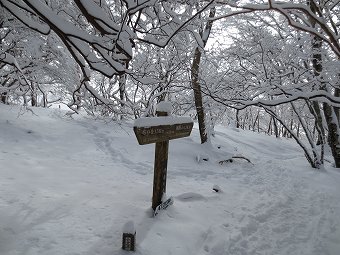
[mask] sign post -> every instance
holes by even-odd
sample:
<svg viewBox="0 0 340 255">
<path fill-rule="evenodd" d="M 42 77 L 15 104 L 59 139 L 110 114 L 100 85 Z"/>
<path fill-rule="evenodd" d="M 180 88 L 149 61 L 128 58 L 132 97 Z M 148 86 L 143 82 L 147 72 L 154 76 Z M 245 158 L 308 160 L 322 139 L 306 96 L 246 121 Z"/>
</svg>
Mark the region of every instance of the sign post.
<svg viewBox="0 0 340 255">
<path fill-rule="evenodd" d="M 146 118 L 142 118 L 135 121 L 134 130 L 135 134 L 140 145 L 156 143 L 155 148 L 154 176 L 153 187 L 152 207 L 155 213 L 157 208 L 163 203 L 162 198 L 166 191 L 167 166 L 168 160 L 168 156 L 169 140 L 185 137 L 190 135 L 193 125 L 191 118 L 181 117 L 174 117 L 168 116 L 168 113 L 164 111 L 157 111 L 157 117 Z"/>
<path fill-rule="evenodd" d="M 169 140 L 164 141 L 156 142 L 155 147 L 154 175 L 153 188 L 152 207 L 155 212 L 157 206 L 161 204 L 163 195 L 166 191 L 167 166 L 168 160 L 168 156 Z M 168 116 L 167 112 L 156 112 L 156 113 L 158 117 L 163 116 Z"/>
</svg>

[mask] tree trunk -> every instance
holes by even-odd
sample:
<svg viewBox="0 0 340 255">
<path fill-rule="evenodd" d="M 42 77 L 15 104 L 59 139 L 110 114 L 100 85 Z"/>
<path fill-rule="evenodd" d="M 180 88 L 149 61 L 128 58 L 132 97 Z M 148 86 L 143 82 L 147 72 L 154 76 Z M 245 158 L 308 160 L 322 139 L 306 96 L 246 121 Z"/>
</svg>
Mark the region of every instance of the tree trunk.
<svg viewBox="0 0 340 255">
<path fill-rule="evenodd" d="M 277 120 L 274 118 L 272 119 L 274 132 L 276 138 L 280 137 L 279 136 L 279 131 L 277 123 Z"/>
<path fill-rule="evenodd" d="M 328 128 L 328 143 L 331 149 L 333 158 L 334 158 L 335 166 L 336 168 L 340 168 L 340 153 L 339 132 L 339 127 L 338 120 L 335 113 L 334 108 L 325 103 L 323 103 L 324 112 Z"/>
<path fill-rule="evenodd" d="M 208 138 L 207 136 L 205 118 L 202 96 L 201 88 L 198 76 L 201 57 L 201 52 L 198 46 L 195 50 L 195 52 L 192 67 L 191 69 L 192 83 L 194 94 L 195 105 L 196 109 L 199 127 L 200 136 L 202 145 L 205 141 L 206 143 Z"/>
<path fill-rule="evenodd" d="M 311 111 L 314 116 L 315 120 L 315 126 L 318 133 L 317 143 L 315 144 L 319 145 L 322 144 L 324 139 L 323 138 L 325 134 L 325 131 L 322 123 L 322 119 L 320 107 L 318 102 L 314 101 L 312 103 L 312 111 Z"/>
<path fill-rule="evenodd" d="M 31 98 L 31 105 L 32 107 L 36 107 L 37 105 L 37 96 L 35 88 L 32 92 L 31 90 L 31 96 L 30 94 Z"/>
<path fill-rule="evenodd" d="M 272 122 L 273 118 L 274 117 L 270 116 L 270 120 L 268 126 L 267 133 L 268 135 L 272 135 Z"/>
<path fill-rule="evenodd" d="M 340 88 L 339 90 L 340 82 L 340 74 L 338 74 L 338 83 L 337 83 L 335 88 L 334 91 L 334 96 L 336 97 L 340 97 Z M 338 120 L 340 120 L 339 115 L 340 117 L 340 108 L 338 107 L 334 107 L 335 114 Z"/>
<path fill-rule="evenodd" d="M 332 155 L 334 159 L 335 165 L 338 168 L 340 168 L 340 155 L 339 124 L 339 120 L 337 116 L 337 109 L 324 102 L 322 103 L 323 107 L 323 111 L 327 125 L 328 129 L 328 138 L 327 140 L 332 152 Z M 327 86 L 323 83 L 321 75 L 323 67 L 322 64 L 322 57 L 321 52 L 322 43 L 320 39 L 315 37 L 314 40 L 313 48 L 315 51 L 313 54 L 313 62 L 312 60 L 314 72 L 315 77 L 320 80 L 320 89 L 327 91 Z M 335 96 L 339 91 L 336 91 Z"/>
<path fill-rule="evenodd" d="M 334 107 L 326 103 L 322 103 L 323 111 L 328 129 L 328 143 L 331 149 L 333 158 L 335 162 L 335 166 L 340 169 L 340 153 L 339 130 L 339 121 L 337 117 L 336 110 Z M 319 83 L 320 89 L 327 91 L 326 85 L 323 81 L 322 74 L 323 68 L 322 61 L 322 41 L 318 36 L 314 36 L 312 40 L 312 47 L 313 51 L 312 60 L 312 64 L 315 78 Z M 317 14 L 315 3 L 311 0 L 307 0 L 307 2 L 310 6 L 311 10 L 314 14 Z M 312 25 L 315 26 L 315 22 L 313 20 Z M 337 90 L 335 94 L 337 94 Z"/>
<path fill-rule="evenodd" d="M 119 75 L 119 97 L 121 101 L 120 104 L 120 105 L 123 109 L 124 104 L 125 96 L 124 98 L 125 93 L 126 81 L 126 74 L 121 74 L 123 75 Z"/>
<path fill-rule="evenodd" d="M 236 128 L 240 128 L 240 123 L 239 114 L 240 110 L 236 110 Z"/>
<path fill-rule="evenodd" d="M 37 86 L 42 95 L 42 105 L 39 106 L 41 106 L 45 108 L 46 108 L 48 103 L 47 99 L 47 95 L 46 94 L 42 89 L 38 83 Z"/>
<path fill-rule="evenodd" d="M 125 99 L 126 87 L 127 76 L 124 72 L 124 74 L 119 75 L 119 94 L 121 111 L 120 118 L 121 120 L 124 119 L 124 115 L 125 113 L 124 109 L 126 98 Z M 129 61 L 128 59 L 125 63 L 125 66 L 127 70 L 129 66 Z"/>
<path fill-rule="evenodd" d="M 192 84 L 194 95 L 195 105 L 197 113 L 201 142 L 202 144 L 208 141 L 207 129 L 206 125 L 204 108 L 203 103 L 201 87 L 199 79 L 199 71 L 202 54 L 201 49 L 198 45 L 195 50 L 194 55 L 193 62 L 191 68 L 191 74 Z M 209 37 L 210 32 L 214 21 L 209 20 L 206 24 L 204 29 L 202 28 L 200 32 L 201 37 L 203 42 L 203 46 L 205 46 Z M 209 18 L 213 18 L 216 12 L 215 8 L 210 9 Z"/>
</svg>

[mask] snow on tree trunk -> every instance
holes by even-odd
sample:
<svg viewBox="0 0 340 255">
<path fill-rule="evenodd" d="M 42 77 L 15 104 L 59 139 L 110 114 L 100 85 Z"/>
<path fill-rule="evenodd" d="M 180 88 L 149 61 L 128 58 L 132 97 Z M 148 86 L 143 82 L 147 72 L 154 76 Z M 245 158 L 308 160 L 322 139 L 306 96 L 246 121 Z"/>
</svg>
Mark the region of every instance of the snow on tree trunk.
<svg viewBox="0 0 340 255">
<path fill-rule="evenodd" d="M 199 127 L 201 142 L 202 144 L 206 142 L 207 142 L 207 134 L 206 129 L 205 116 L 202 97 L 201 87 L 200 85 L 198 76 L 201 57 L 201 53 L 198 47 L 195 50 L 194 58 L 191 71 L 192 79 L 192 85 L 193 87 L 195 104 L 197 115 Z"/>
<path fill-rule="evenodd" d="M 202 46 L 204 48 L 206 44 L 210 34 L 212 28 L 213 22 L 212 20 L 208 20 L 204 28 L 201 29 L 200 33 L 201 45 L 197 46 L 194 53 L 194 57 L 191 69 L 192 85 L 194 93 L 195 104 L 198 120 L 200 134 L 201 142 L 202 144 L 207 142 L 208 140 L 207 128 L 203 103 L 201 87 L 199 79 L 199 71 L 202 54 L 201 49 Z M 210 8 L 209 18 L 213 18 L 216 12 L 215 8 Z"/>
</svg>

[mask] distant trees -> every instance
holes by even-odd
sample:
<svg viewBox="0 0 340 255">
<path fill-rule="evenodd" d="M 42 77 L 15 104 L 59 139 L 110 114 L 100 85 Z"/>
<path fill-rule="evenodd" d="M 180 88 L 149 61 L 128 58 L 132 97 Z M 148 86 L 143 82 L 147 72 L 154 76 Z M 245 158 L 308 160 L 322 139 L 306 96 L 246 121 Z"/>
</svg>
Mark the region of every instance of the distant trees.
<svg viewBox="0 0 340 255">
<path fill-rule="evenodd" d="M 235 22 L 238 35 L 233 38 L 235 45 L 229 48 L 223 53 L 229 64 L 226 70 L 227 74 L 223 84 L 213 87 L 207 86 L 207 93 L 215 100 L 236 110 L 237 125 L 241 127 L 241 111 L 246 113 L 242 121 L 249 120 L 249 126 L 254 127 L 254 120 L 258 121 L 258 112 L 247 110 L 252 106 L 260 107 L 271 116 L 269 123 L 268 131 L 274 131 L 275 135 L 289 136 L 295 139 L 305 152 L 306 158 L 313 167 L 319 168 L 323 164 L 325 140 L 328 140 L 336 166 L 340 167 L 339 154 L 339 120 L 337 116 L 339 101 L 338 97 L 339 81 L 339 24 L 336 22 L 340 7 L 336 1 L 309 1 L 300 3 L 268 1 L 268 4 L 252 4 L 240 6 L 234 5 L 237 9 L 227 15 L 218 17 L 216 19 L 238 15 Z M 257 112 L 255 116 L 249 118 L 250 112 Z"/>
<path fill-rule="evenodd" d="M 67 97 L 77 83 L 78 77 L 76 64 L 65 51 L 57 37 L 51 35 L 47 37 L 33 31 L 20 22 L 16 20 L 2 9 L 2 13 L 0 25 L 0 37 L 1 43 L 0 62 L 0 91 L 2 103 L 17 102 L 23 102 L 30 105 L 47 107 L 50 102 Z"/>
</svg>

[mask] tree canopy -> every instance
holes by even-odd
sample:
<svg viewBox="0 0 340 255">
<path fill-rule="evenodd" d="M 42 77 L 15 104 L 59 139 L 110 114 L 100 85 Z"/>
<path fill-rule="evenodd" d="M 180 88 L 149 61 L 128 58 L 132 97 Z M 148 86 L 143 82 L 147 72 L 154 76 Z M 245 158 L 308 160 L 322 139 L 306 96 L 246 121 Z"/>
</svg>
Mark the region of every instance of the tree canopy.
<svg viewBox="0 0 340 255">
<path fill-rule="evenodd" d="M 0 86 L 1 102 L 47 107 L 57 102 L 66 104 L 75 112 L 81 109 L 92 115 L 107 116 L 117 119 L 154 115 L 154 104 L 165 99 L 174 102 L 174 112 L 178 114 L 189 114 L 198 120 L 203 144 L 213 133 L 215 123 L 223 123 L 275 135 L 295 139 L 303 150 L 309 163 L 314 167 L 320 167 L 324 160 L 325 149 L 330 148 L 337 167 L 340 167 L 339 91 L 340 81 L 340 2 L 336 0 L 306 0 L 262 1 L 212 0 L 208 1 L 188 0 L 168 1 L 150 0 L 0 0 Z"/>
</svg>

